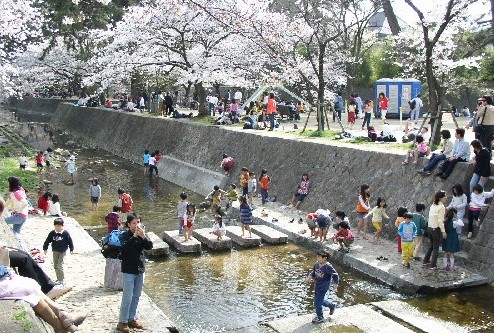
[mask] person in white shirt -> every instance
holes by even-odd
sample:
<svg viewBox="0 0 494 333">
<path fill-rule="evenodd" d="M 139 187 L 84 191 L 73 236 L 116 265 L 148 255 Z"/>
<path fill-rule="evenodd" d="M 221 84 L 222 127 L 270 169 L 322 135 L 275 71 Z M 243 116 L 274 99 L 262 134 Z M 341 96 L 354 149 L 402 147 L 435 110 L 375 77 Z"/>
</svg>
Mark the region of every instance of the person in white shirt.
<svg viewBox="0 0 494 333">
<path fill-rule="evenodd" d="M 48 210 L 48 214 L 52 216 L 62 217 L 67 216 L 67 213 L 66 213 L 62 211 L 61 210 L 59 199 L 59 197 L 57 194 L 53 194 L 52 198 L 53 199 L 49 200 Z"/>
<path fill-rule="evenodd" d="M 134 104 L 131 98 L 129 98 L 128 101 L 127 106 L 127 110 L 130 112 L 134 112 Z"/>
<path fill-rule="evenodd" d="M 469 117 L 471 116 L 469 108 L 466 106 L 464 106 L 461 112 L 462 112 L 463 116 L 465 117 Z"/>
<path fill-rule="evenodd" d="M 485 203 L 486 198 L 492 198 L 494 195 L 494 189 L 489 192 L 484 192 L 482 185 L 478 184 L 473 187 L 473 191 L 471 195 L 469 206 L 468 219 L 468 233 L 467 238 L 470 239 L 473 237 L 473 221 L 479 219 L 481 211 L 490 205 Z"/>
<path fill-rule="evenodd" d="M 27 156 L 26 158 L 25 153 L 22 153 L 21 157 L 19 159 L 19 165 L 21 170 L 25 170 L 26 168 L 26 166 L 28 162 Z"/>
<path fill-rule="evenodd" d="M 243 95 L 241 91 L 239 90 L 237 90 L 234 95 L 234 99 L 236 100 L 237 104 L 240 104 L 240 102 L 242 99 Z"/>
<path fill-rule="evenodd" d="M 145 108 L 145 100 L 143 96 L 140 96 L 139 105 L 140 110 L 144 110 Z"/>
<path fill-rule="evenodd" d="M 410 101 L 411 104 L 415 104 L 413 109 L 410 110 L 410 121 L 414 122 L 416 124 L 418 123 L 418 119 L 420 115 L 420 110 L 423 106 L 423 103 L 420 97 L 422 96 L 419 93 L 416 97 Z"/>
</svg>

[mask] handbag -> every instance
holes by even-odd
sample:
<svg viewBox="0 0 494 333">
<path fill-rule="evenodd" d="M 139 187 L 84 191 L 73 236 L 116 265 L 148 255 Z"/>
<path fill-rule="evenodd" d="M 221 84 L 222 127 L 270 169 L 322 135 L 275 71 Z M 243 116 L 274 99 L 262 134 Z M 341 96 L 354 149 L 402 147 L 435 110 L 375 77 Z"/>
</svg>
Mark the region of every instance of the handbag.
<svg viewBox="0 0 494 333">
<path fill-rule="evenodd" d="M 474 132 L 480 135 L 483 131 L 484 129 L 483 122 L 487 111 L 487 107 L 485 107 L 484 114 L 480 123 L 481 124 L 477 124 L 474 128 Z"/>
</svg>

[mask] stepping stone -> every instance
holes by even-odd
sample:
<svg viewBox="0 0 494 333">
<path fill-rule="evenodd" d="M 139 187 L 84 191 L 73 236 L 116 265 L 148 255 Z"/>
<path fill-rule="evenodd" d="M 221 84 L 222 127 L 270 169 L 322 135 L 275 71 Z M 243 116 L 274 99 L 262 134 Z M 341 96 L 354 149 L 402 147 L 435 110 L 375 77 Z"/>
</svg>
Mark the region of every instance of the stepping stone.
<svg viewBox="0 0 494 333">
<path fill-rule="evenodd" d="M 149 239 L 153 242 L 153 248 L 150 250 L 145 250 L 145 253 L 150 257 L 163 257 L 169 255 L 170 251 L 169 245 L 166 243 L 161 239 L 153 232 L 147 232 L 146 234 Z"/>
<path fill-rule="evenodd" d="M 283 244 L 288 242 L 288 237 L 287 235 L 268 226 L 262 225 L 252 225 L 251 228 L 253 233 L 261 237 L 263 241 L 264 241 L 271 244 Z"/>
<path fill-rule="evenodd" d="M 210 228 L 204 228 L 198 229 L 193 230 L 193 235 L 197 240 L 206 245 L 209 249 L 217 251 L 226 250 L 230 250 L 232 246 L 232 240 L 228 237 L 224 235 L 220 241 L 217 240 L 217 236 L 213 234 L 210 234 Z"/>
<path fill-rule="evenodd" d="M 184 241 L 184 237 L 179 234 L 178 230 L 174 230 L 172 231 L 164 231 L 162 236 L 164 241 L 168 243 L 171 247 L 175 248 L 178 252 L 185 253 L 200 253 L 202 249 L 201 248 L 201 242 L 194 238 L 188 241 Z"/>
<path fill-rule="evenodd" d="M 246 237 L 242 237 L 242 230 L 240 226 L 228 226 L 224 229 L 226 229 L 226 235 L 231 238 L 232 241 L 239 245 L 243 247 L 256 247 L 261 245 L 261 237 L 253 233 L 251 238 L 249 238 L 249 233 L 246 229 L 245 232 Z"/>
</svg>

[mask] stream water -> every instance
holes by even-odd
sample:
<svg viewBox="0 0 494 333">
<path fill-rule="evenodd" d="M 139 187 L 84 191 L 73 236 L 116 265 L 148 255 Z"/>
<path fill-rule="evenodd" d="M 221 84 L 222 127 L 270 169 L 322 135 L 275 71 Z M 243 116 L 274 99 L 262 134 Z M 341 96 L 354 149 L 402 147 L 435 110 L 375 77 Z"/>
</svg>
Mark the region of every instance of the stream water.
<svg viewBox="0 0 494 333">
<path fill-rule="evenodd" d="M 264 246 L 254 249 L 233 249 L 227 252 L 215 253 L 204 251 L 199 255 L 180 255 L 174 252 L 166 259 L 148 262 L 145 286 L 145 291 L 176 324 L 182 332 L 221 332 L 250 327 L 249 332 L 260 330 L 257 323 L 275 318 L 313 313 L 313 289 L 304 282 L 315 260 L 313 252 L 293 244 L 277 246 Z M 117 201 L 117 187 L 130 191 L 134 201 L 135 211 L 140 213 L 148 231 L 154 231 L 158 236 L 165 230 L 171 230 L 177 227 L 175 210 L 179 194 L 184 190 L 188 193 L 190 202 L 199 203 L 205 198 L 163 180 L 144 176 L 142 167 L 128 162 L 105 151 L 76 145 L 67 133 L 51 132 L 48 126 L 38 123 L 23 123 L 22 113 L 18 113 L 17 132 L 36 149 L 43 150 L 50 146 L 63 149 L 77 154 L 75 183 L 72 187 L 63 183 L 69 177 L 63 168 L 55 169 L 52 175 L 45 174 L 42 178 L 54 181 L 49 189 L 60 196 L 62 209 L 84 226 L 96 240 L 106 232 L 104 217 Z M 337 265 L 342 281 L 338 294 L 332 296 L 343 306 L 392 299 L 403 299 L 432 315 L 466 325 L 479 332 L 493 332 L 494 290 L 490 287 L 476 288 L 442 295 L 406 297 L 381 284 L 372 281 L 346 268 Z M 89 196 L 89 180 L 92 176 L 98 178 L 104 192 L 98 212 L 92 211 Z M 211 213 L 200 211 L 198 217 L 196 227 L 210 227 Z M 4 121 L 12 118 L 8 110 L 0 109 Z"/>
</svg>

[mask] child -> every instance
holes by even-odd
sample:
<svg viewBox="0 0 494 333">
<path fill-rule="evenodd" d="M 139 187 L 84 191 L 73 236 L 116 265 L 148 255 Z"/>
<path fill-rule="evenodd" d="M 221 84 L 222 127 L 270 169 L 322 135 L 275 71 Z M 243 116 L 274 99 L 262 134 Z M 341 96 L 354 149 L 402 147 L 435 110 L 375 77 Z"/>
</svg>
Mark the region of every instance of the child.
<svg viewBox="0 0 494 333">
<path fill-rule="evenodd" d="M 308 173 L 303 173 L 301 182 L 298 186 L 296 193 L 293 195 L 292 200 L 290 206 L 296 209 L 298 209 L 299 206 L 303 201 L 308 194 L 309 189 L 310 185 L 308 175 Z M 297 201 L 295 205 L 295 200 Z"/>
<path fill-rule="evenodd" d="M 423 230 L 427 230 L 427 223 L 424 214 L 426 206 L 422 203 L 418 203 L 416 206 L 416 211 L 413 215 L 412 221 L 415 225 L 417 229 L 417 233 L 414 239 L 414 248 L 413 259 L 417 261 L 421 261 L 421 259 L 418 255 L 423 241 L 423 234 L 424 236 Z"/>
<path fill-rule="evenodd" d="M 242 237 L 244 237 L 245 229 L 248 229 L 249 233 L 249 238 L 252 238 L 251 227 L 250 229 L 250 224 L 252 224 L 252 208 L 248 205 L 246 197 L 242 196 L 240 198 L 239 196 L 240 208 L 239 207 L 240 215 L 240 220 L 242 224 Z"/>
<path fill-rule="evenodd" d="M 367 239 L 367 234 L 368 222 L 365 217 L 370 209 L 370 186 L 367 184 L 362 184 L 360 190 L 357 207 L 357 218 L 358 222 L 357 237 L 361 237 L 361 233 L 362 225 L 364 226 L 364 230 L 363 239 Z"/>
<path fill-rule="evenodd" d="M 238 122 L 238 105 L 236 100 L 232 100 L 230 107 L 231 113 L 231 120 L 233 124 L 234 124 Z"/>
<path fill-rule="evenodd" d="M 316 237 L 317 239 L 318 235 L 319 231 L 318 232 L 316 222 L 317 216 L 320 214 L 316 213 L 310 213 L 306 216 L 308 227 L 311 233 L 310 237 Z"/>
<path fill-rule="evenodd" d="M 352 243 L 353 243 L 354 239 L 354 237 L 350 229 L 350 228 L 349 224 L 343 221 L 338 224 L 339 228 L 337 232 L 333 237 L 333 239 L 334 243 L 338 243 L 340 246 L 339 251 L 343 251 L 347 253 L 349 252 L 349 248 Z"/>
<path fill-rule="evenodd" d="M 74 184 L 74 174 L 77 170 L 75 163 L 75 156 L 73 155 L 71 155 L 69 159 L 69 160 L 66 161 L 67 172 L 69 173 L 70 179 L 68 183 L 70 184 Z"/>
<path fill-rule="evenodd" d="M 350 130 L 352 130 L 355 123 L 356 105 L 355 101 L 351 100 L 348 109 L 348 125 Z"/>
<path fill-rule="evenodd" d="M 457 220 L 463 222 L 464 217 L 465 213 L 465 209 L 468 203 L 467 197 L 463 190 L 462 186 L 459 184 L 457 184 L 453 186 L 452 191 L 453 195 L 451 203 L 447 206 L 447 209 L 455 208 L 457 211 Z M 462 232 L 462 226 L 457 226 L 457 230 L 458 236 L 461 236 Z"/>
<path fill-rule="evenodd" d="M 145 150 L 143 156 L 144 174 L 145 175 L 147 175 L 149 170 L 149 160 L 151 156 L 149 153 L 149 150 Z"/>
<path fill-rule="evenodd" d="M 371 126 L 371 117 L 373 106 L 373 102 L 370 100 L 366 100 L 364 106 L 364 120 L 362 125 L 362 129 L 363 131 L 366 126 L 367 123 L 367 126 Z"/>
<path fill-rule="evenodd" d="M 45 162 L 46 168 L 46 170 L 49 174 L 51 171 L 51 154 L 53 151 L 51 147 L 48 147 L 44 153 L 43 154 L 43 158 Z"/>
<path fill-rule="evenodd" d="M 494 196 L 494 189 L 490 192 L 484 192 L 482 185 L 478 184 L 473 187 L 473 191 L 471 195 L 471 200 L 469 204 L 469 211 L 468 222 L 469 220 L 468 229 L 468 233 L 467 238 L 470 239 L 473 237 L 473 221 L 474 219 L 478 220 L 480 213 L 482 209 L 488 207 L 488 204 L 485 203 L 485 200 Z"/>
<path fill-rule="evenodd" d="M 182 219 L 183 221 L 183 217 L 186 213 L 186 210 L 188 203 L 186 200 L 187 198 L 187 194 L 184 192 L 183 191 L 180 195 L 180 200 L 177 205 L 177 214 L 179 221 L 179 235 L 182 235 L 183 233 L 183 224 Z"/>
<path fill-rule="evenodd" d="M 316 324 L 321 323 L 324 321 L 322 306 L 329 307 L 330 309 L 329 315 L 333 315 L 336 307 L 329 299 L 325 299 L 325 296 L 333 283 L 333 290 L 336 291 L 338 287 L 339 279 L 338 274 L 328 261 L 329 253 L 325 251 L 318 251 L 316 256 L 317 261 L 314 266 L 312 271 L 307 278 L 307 282 L 315 282 L 314 290 L 315 290 L 314 304 L 316 313 L 316 317 L 313 318 L 312 323 Z"/>
<path fill-rule="evenodd" d="M 213 234 L 217 236 L 217 241 L 221 241 L 223 236 L 225 235 L 225 229 L 224 225 L 222 221 L 222 217 L 219 215 L 215 215 L 215 221 L 211 229 L 210 234 Z"/>
<path fill-rule="evenodd" d="M 386 213 L 386 206 L 387 208 L 386 202 L 384 198 L 378 197 L 376 205 L 373 209 L 368 212 L 364 219 L 367 219 L 372 214 L 372 224 L 376 229 L 376 233 L 374 234 L 372 243 L 377 244 L 375 243 L 380 243 L 380 239 L 382 236 L 382 228 L 383 218 L 389 219 L 389 217 Z"/>
<path fill-rule="evenodd" d="M 121 225 L 120 218 L 120 216 L 121 208 L 117 206 L 113 206 L 112 212 L 111 212 L 106 215 L 105 220 L 107 223 L 107 229 L 108 233 L 112 232 L 114 230 L 118 230 Z"/>
<path fill-rule="evenodd" d="M 160 161 L 163 155 L 160 151 L 161 150 L 155 150 L 155 155 L 156 164 L 157 166 Z"/>
<path fill-rule="evenodd" d="M 209 193 L 205 198 L 206 200 L 211 199 L 211 212 L 216 213 L 221 215 L 225 215 L 221 211 L 221 199 L 222 195 L 227 195 L 228 193 L 220 189 L 219 190 L 219 186 L 215 185 L 212 192 Z"/>
<path fill-rule="evenodd" d="M 400 235 L 403 260 L 403 266 L 410 270 L 410 261 L 413 255 L 414 249 L 414 245 L 413 241 L 417 233 L 417 229 L 415 225 L 412 221 L 413 214 L 408 212 L 404 214 L 404 221 L 399 225 L 398 230 L 398 234 Z"/>
<path fill-rule="evenodd" d="M 324 214 L 319 214 L 316 219 L 317 224 L 318 228 L 318 232 L 320 240 L 320 242 L 324 242 L 328 239 L 326 239 L 330 220 L 329 213 L 328 215 Z"/>
<path fill-rule="evenodd" d="M 339 230 L 339 224 L 340 222 L 344 222 L 348 224 L 349 226 L 350 222 L 349 219 L 343 211 L 336 211 L 335 216 L 336 216 L 335 220 L 335 224 L 333 224 L 334 229 Z"/>
<path fill-rule="evenodd" d="M 242 169 L 242 173 L 240 179 L 240 186 L 242 189 L 242 196 L 247 196 L 248 194 L 248 190 L 249 176 L 249 172 L 247 168 L 243 167 Z"/>
<path fill-rule="evenodd" d="M 21 155 L 19 159 L 19 165 L 21 170 L 25 170 L 26 168 L 26 167 L 28 160 L 26 156 L 25 157 L 25 153 L 21 153 Z"/>
<path fill-rule="evenodd" d="M 43 168 L 43 152 L 41 151 L 39 151 L 35 158 L 37 169 L 37 174 L 40 174 L 42 172 Z"/>
<path fill-rule="evenodd" d="M 188 203 L 186 207 L 186 212 L 183 217 L 183 236 L 185 237 L 185 241 L 190 240 L 191 240 L 196 211 L 195 205 L 191 203 Z"/>
<path fill-rule="evenodd" d="M 57 279 L 59 283 L 63 285 L 65 283 L 64 278 L 63 264 L 67 249 L 70 249 L 70 253 L 73 254 L 74 249 L 73 242 L 70 235 L 64 228 L 64 222 L 62 218 L 56 218 L 54 221 L 54 229 L 48 235 L 43 245 L 44 254 L 47 255 L 48 245 L 51 243 L 53 254 L 53 263 L 56 274 Z"/>
<path fill-rule="evenodd" d="M 230 183 L 230 189 L 228 193 L 227 194 L 227 200 L 226 209 L 227 209 L 231 206 L 232 202 L 237 201 L 238 199 L 238 194 L 236 190 L 236 185 L 232 183 L 231 185 Z"/>
<path fill-rule="evenodd" d="M 97 210 L 99 201 L 102 194 L 101 187 L 99 183 L 97 178 L 93 178 L 90 187 L 90 198 L 92 205 L 93 210 L 95 211 Z"/>
<path fill-rule="evenodd" d="M 154 170 L 156 174 L 157 177 L 158 175 L 158 171 L 157 166 L 156 166 L 158 161 L 156 157 L 155 153 L 151 153 L 151 154 L 148 161 L 149 167 L 149 176 L 152 177 L 153 171 Z"/>
<path fill-rule="evenodd" d="M 225 176 L 230 176 L 230 171 L 234 164 L 234 162 L 233 158 L 228 156 L 227 154 L 223 154 L 222 162 L 221 163 L 221 167 L 223 168 Z"/>
<path fill-rule="evenodd" d="M 415 141 L 416 141 L 414 150 L 408 150 L 405 159 L 402 163 L 403 164 L 408 164 L 409 162 L 409 158 L 413 156 L 414 159 L 413 164 L 417 164 L 419 156 L 420 157 L 424 157 L 428 155 L 429 155 L 429 149 L 427 145 L 424 141 L 424 139 L 421 135 L 417 135 Z"/>
<path fill-rule="evenodd" d="M 49 203 L 52 197 L 51 193 L 50 192 L 46 192 L 41 196 L 39 198 L 37 204 L 38 210 L 39 208 L 42 212 L 43 210 L 43 215 L 46 216 L 49 208 Z"/>
<path fill-rule="evenodd" d="M 51 216 L 61 217 L 63 216 L 67 216 L 67 213 L 62 211 L 61 210 L 58 194 L 53 194 L 53 195 L 50 201 L 49 202 L 49 206 L 48 211 Z"/>
<path fill-rule="evenodd" d="M 268 193 L 269 189 L 269 185 L 271 181 L 270 177 L 268 176 L 267 171 L 266 169 L 262 169 L 261 175 L 259 181 L 261 196 L 262 204 L 264 205 L 267 201 L 269 195 Z"/>
<path fill-rule="evenodd" d="M 450 262 L 449 270 L 456 270 L 454 253 L 460 252 L 460 243 L 456 229 L 455 216 L 457 212 L 455 208 L 452 208 L 447 210 L 444 223 L 445 229 L 447 236 L 443 241 L 442 245 L 442 249 L 444 253 L 443 258 L 443 268 L 447 270 L 448 268 L 448 257 Z"/>
<path fill-rule="evenodd" d="M 248 194 L 248 201 L 250 206 L 253 207 L 253 197 L 254 197 L 257 190 L 257 183 L 256 176 L 254 172 L 249 172 Z"/>
<path fill-rule="evenodd" d="M 397 217 L 395 221 L 395 227 L 398 228 L 399 228 L 400 224 L 405 220 L 404 215 L 404 214 L 408 212 L 408 209 L 405 207 L 399 207 L 397 211 Z M 402 253 L 402 249 L 401 244 L 402 244 L 401 240 L 401 236 L 398 234 L 397 242 L 398 246 L 397 244 L 398 253 L 400 254 Z"/>
</svg>

